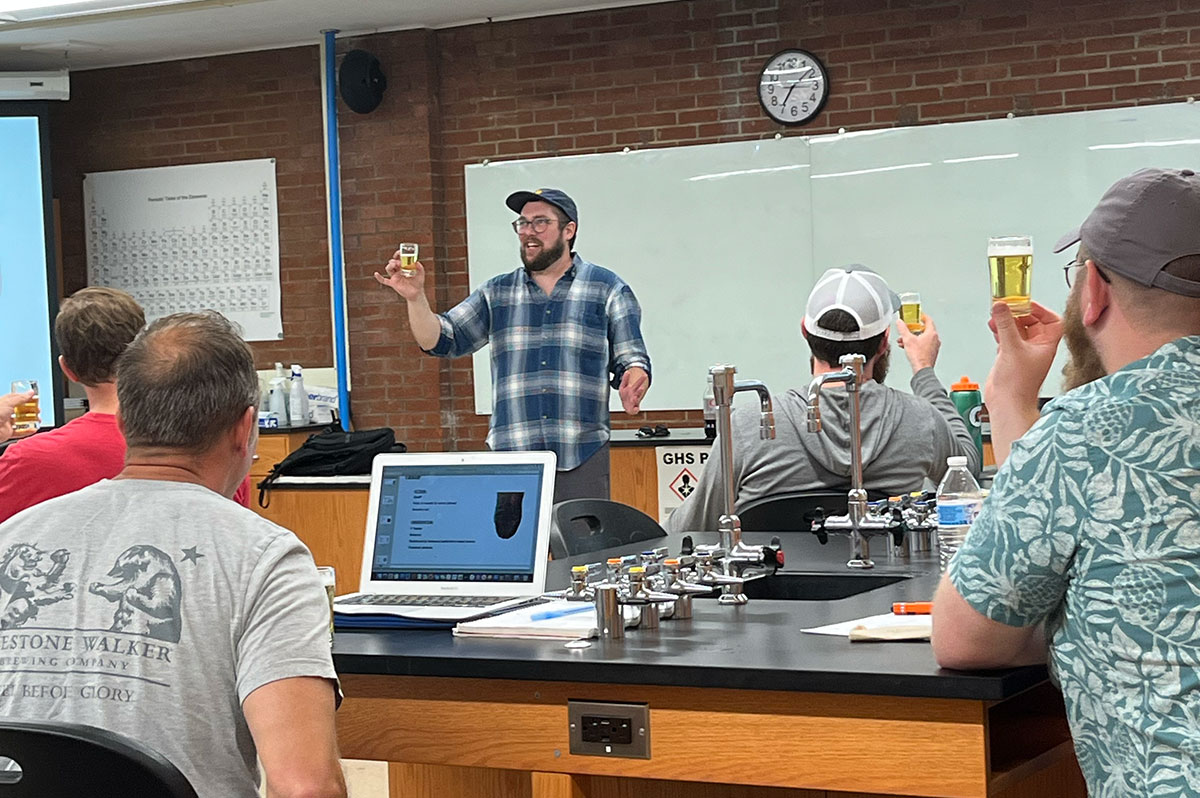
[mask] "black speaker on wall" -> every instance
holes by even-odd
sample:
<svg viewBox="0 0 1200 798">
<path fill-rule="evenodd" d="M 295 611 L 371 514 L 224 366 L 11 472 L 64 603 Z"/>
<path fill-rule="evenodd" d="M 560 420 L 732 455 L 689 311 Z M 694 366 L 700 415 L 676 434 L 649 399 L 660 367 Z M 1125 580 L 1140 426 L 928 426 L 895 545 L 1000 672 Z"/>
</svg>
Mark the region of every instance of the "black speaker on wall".
<svg viewBox="0 0 1200 798">
<path fill-rule="evenodd" d="M 342 61 L 339 72 L 339 90 L 345 104 L 355 113 L 368 114 L 380 105 L 387 83 L 378 58 L 366 51 L 356 49 L 348 52 Z"/>
</svg>

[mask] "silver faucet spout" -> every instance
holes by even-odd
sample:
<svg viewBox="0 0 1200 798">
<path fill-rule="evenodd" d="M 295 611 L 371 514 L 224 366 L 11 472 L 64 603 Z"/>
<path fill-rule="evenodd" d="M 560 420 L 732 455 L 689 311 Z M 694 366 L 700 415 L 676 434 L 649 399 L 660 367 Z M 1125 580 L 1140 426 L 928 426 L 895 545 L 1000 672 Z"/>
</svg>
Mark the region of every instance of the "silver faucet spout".
<svg viewBox="0 0 1200 798">
<path fill-rule="evenodd" d="M 775 439 L 775 427 L 772 398 L 766 385 L 758 380 L 739 380 L 734 382 L 733 392 L 755 391 L 758 395 L 760 403 L 761 424 L 760 429 L 760 438 L 765 439 Z"/>
<path fill-rule="evenodd" d="M 852 554 L 847 566 L 855 568 L 870 568 L 874 565 L 869 556 L 866 540 L 860 531 L 865 525 L 867 514 L 866 492 L 863 483 L 861 416 L 860 394 L 866 360 L 862 354 L 847 354 L 838 359 L 842 369 L 816 376 L 810 383 L 808 395 L 807 429 L 811 432 L 821 431 L 820 396 L 822 387 L 828 382 L 841 382 L 850 395 L 849 414 L 851 469 L 851 489 L 848 494 L 848 511 L 847 515 Z"/>
<path fill-rule="evenodd" d="M 833 382 L 843 382 L 848 386 L 856 381 L 856 374 L 853 368 L 847 367 L 838 371 L 830 372 L 814 377 L 810 383 L 807 393 L 808 408 L 807 413 L 807 431 L 812 432 L 819 432 L 822 428 L 820 405 L 821 390 L 826 383 Z M 853 390 L 857 391 L 857 385 Z"/>
</svg>

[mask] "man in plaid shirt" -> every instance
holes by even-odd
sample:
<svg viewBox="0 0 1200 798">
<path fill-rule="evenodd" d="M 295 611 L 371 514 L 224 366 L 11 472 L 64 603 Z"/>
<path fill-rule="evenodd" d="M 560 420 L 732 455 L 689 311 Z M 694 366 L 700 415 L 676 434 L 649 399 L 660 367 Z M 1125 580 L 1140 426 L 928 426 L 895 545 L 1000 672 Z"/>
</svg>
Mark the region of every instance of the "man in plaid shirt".
<svg viewBox="0 0 1200 798">
<path fill-rule="evenodd" d="M 574 201 L 561 190 L 547 188 L 510 194 L 505 204 L 520 216 L 512 225 L 519 238 L 523 268 L 492 278 L 448 312 L 436 315 L 430 307 L 424 291 L 425 270 L 419 262 L 403 271 L 397 251 L 376 280 L 393 288 L 407 303 L 409 322 L 416 342 L 426 353 L 446 357 L 466 356 L 491 342 L 491 372 L 494 395 L 487 445 L 493 450 L 553 450 L 559 469 L 554 501 L 580 497 L 609 497 L 609 387 L 617 387 L 625 412 L 635 414 L 650 383 L 650 362 L 640 331 L 641 310 L 632 291 L 615 273 L 582 259 L 573 251 L 579 217 Z"/>
</svg>

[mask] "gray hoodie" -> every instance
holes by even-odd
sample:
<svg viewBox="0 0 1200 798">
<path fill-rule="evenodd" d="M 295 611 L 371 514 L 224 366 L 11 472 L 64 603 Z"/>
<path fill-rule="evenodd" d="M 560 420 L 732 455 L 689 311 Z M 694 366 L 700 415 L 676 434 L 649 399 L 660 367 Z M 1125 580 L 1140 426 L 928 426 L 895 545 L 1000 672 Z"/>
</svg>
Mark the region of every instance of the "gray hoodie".
<svg viewBox="0 0 1200 798">
<path fill-rule="evenodd" d="M 947 456 L 966 455 L 970 471 L 978 477 L 982 460 L 966 426 L 931 367 L 913 374 L 910 395 L 870 380 L 861 387 L 861 414 L 864 481 L 866 489 L 896 495 L 922 488 L 925 477 L 938 483 L 946 470 Z M 773 396 L 777 438 L 765 441 L 760 438 L 758 409 L 738 408 L 732 415 L 736 504 L 738 508 L 755 499 L 787 493 L 845 487 L 850 484 L 849 394 L 836 384 L 821 391 L 822 432 L 806 431 L 807 402 L 804 391 L 794 389 Z M 695 491 L 669 517 L 665 527 L 670 531 L 717 530 L 723 504 L 718 461 L 719 437 Z"/>
</svg>

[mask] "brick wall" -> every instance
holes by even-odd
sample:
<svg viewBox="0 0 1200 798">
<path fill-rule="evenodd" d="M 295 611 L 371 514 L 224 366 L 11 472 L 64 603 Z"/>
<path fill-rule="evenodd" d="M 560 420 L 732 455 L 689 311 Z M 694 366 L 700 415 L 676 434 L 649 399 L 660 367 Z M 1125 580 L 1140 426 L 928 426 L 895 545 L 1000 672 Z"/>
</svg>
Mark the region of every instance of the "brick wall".
<svg viewBox="0 0 1200 798">
<path fill-rule="evenodd" d="M 441 30 L 382 34 L 339 42 L 339 52 L 361 46 L 381 58 L 390 84 L 381 108 L 363 117 L 340 108 L 346 256 L 356 423 L 361 426 L 391 425 L 414 449 L 479 448 L 487 422 L 473 413 L 471 362 L 425 359 L 410 340 L 400 304 L 370 277 L 399 240 L 417 240 L 434 279 L 426 290 L 440 310 L 468 293 L 463 166 L 485 158 L 536 157 L 788 135 L 1063 111 L 1178 100 L 1200 93 L 1200 0 L 945 2 L 934 0 L 696 0 Z M 279 157 L 285 341 L 254 346 L 262 366 L 277 359 L 330 364 L 317 52 L 315 47 L 73 75 L 73 99 L 55 115 L 55 187 L 63 205 L 67 284 L 76 287 L 83 281 L 78 178 L 85 171 L 264 156 Z M 822 114 L 800 131 L 768 122 L 756 101 L 756 74 L 768 56 L 787 46 L 803 46 L 820 56 L 830 70 L 833 93 Z M 638 426 L 648 421 L 699 424 L 699 410 L 613 417 L 616 426 Z"/>
</svg>

